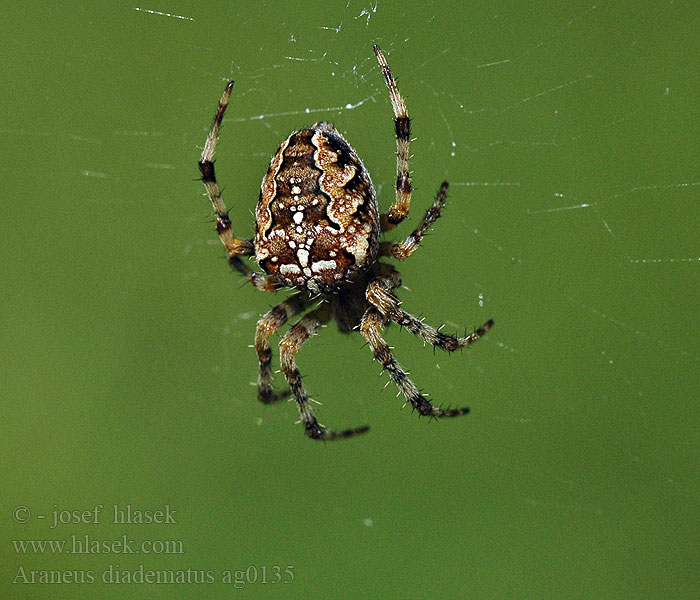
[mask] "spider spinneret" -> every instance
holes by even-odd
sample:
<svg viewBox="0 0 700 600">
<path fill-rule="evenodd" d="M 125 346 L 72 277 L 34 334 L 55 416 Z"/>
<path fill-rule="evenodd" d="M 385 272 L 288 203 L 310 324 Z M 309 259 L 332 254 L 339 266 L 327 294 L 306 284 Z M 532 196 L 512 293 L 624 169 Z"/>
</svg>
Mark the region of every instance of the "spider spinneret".
<svg viewBox="0 0 700 600">
<path fill-rule="evenodd" d="M 286 286 L 298 292 L 266 313 L 257 323 L 255 345 L 259 360 L 258 399 L 267 404 L 288 397 L 291 392 L 275 392 L 272 383 L 270 336 L 295 315 L 302 313 L 320 299 L 321 304 L 298 320 L 280 341 L 281 369 L 296 401 L 307 436 L 325 440 L 344 438 L 368 431 L 368 426 L 337 432 L 325 428 L 316 419 L 293 355 L 325 323 L 334 319 L 343 334 L 359 328 L 377 358 L 406 399 L 421 416 L 450 417 L 469 413 L 469 408 L 445 409 L 433 406 L 409 378 L 382 337 L 381 330 L 387 323 L 396 322 L 424 341 L 449 352 L 467 346 L 485 334 L 494 325 L 491 319 L 467 337 L 447 336 L 403 310 L 393 291 L 401 285 L 401 277 L 392 265 L 378 261 L 379 256 L 404 259 L 415 251 L 432 223 L 440 217 L 449 184 L 443 181 L 438 196 L 415 230 L 402 243 L 380 242 L 380 233 L 391 230 L 408 216 L 411 198 L 411 180 L 409 168 L 410 121 L 403 101 L 382 51 L 375 45 L 374 50 L 388 89 L 394 113 L 397 149 L 396 199 L 386 213 L 380 215 L 372 180 L 356 152 L 331 123 L 322 122 L 291 134 L 277 150 L 264 177 L 257 206 L 254 239 L 235 238 L 214 172 L 213 157 L 222 120 L 234 85 L 232 81 L 226 86 L 199 162 L 202 179 L 216 216 L 218 233 L 228 255 L 230 265 L 259 289 L 272 293 Z M 254 256 L 265 274 L 256 273 L 239 257 Z"/>
</svg>

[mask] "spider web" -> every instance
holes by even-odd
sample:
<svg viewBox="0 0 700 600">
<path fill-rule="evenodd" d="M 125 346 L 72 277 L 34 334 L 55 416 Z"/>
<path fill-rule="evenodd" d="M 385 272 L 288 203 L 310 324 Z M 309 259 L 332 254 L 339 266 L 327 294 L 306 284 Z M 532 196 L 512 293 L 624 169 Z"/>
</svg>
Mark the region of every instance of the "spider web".
<svg viewBox="0 0 700 600">
<path fill-rule="evenodd" d="M 383 209 L 391 201 L 395 177 L 389 101 L 370 46 L 376 41 L 386 51 L 413 120 L 412 168 L 415 188 L 410 224 L 415 224 L 443 177 L 451 182 L 450 205 L 417 257 L 401 267 L 407 287 L 401 297 L 430 320 L 456 330 L 482 322 L 495 313 L 497 326 L 488 338 L 505 356 L 505 365 L 525 367 L 531 355 L 542 350 L 500 323 L 519 310 L 519 331 L 532 326 L 525 316 L 543 306 L 556 306 L 565 323 L 551 322 L 537 334 L 551 341 L 605 329 L 617 350 L 644 360 L 650 353 L 676 362 L 688 374 L 700 365 L 697 318 L 687 306 L 681 329 L 662 326 L 679 318 L 669 299 L 696 289 L 700 254 L 697 232 L 700 180 L 692 148 L 698 133 L 688 76 L 692 70 L 681 49 L 692 33 L 683 25 L 683 5 L 618 8 L 582 3 L 553 7 L 534 15 L 493 4 L 457 17 L 436 3 L 410 4 L 398 10 L 385 3 L 347 1 L 320 15 L 285 19 L 263 47 L 234 48 L 215 71 L 207 64 L 196 66 L 197 81 L 236 79 L 235 107 L 225 118 L 225 134 L 246 142 L 233 150 L 230 137 L 219 149 L 228 162 L 219 173 L 236 220 L 248 220 L 252 209 L 232 204 L 232 167 L 250 159 L 260 173 L 273 150 L 291 131 L 319 120 L 332 120 L 356 148 L 371 171 Z M 203 27 L 202 14 L 176 14 L 140 5 L 134 19 L 176 21 L 184 43 L 197 53 L 222 53 L 222 44 L 194 42 L 185 28 Z M 449 275 L 424 278 L 425 265 L 444 260 L 451 244 L 461 244 L 457 288 Z M 238 40 L 254 39 L 262 22 L 276 22 L 274 5 L 261 6 L 261 22 L 246 14 L 236 21 Z M 178 130 L 113 130 L 113 136 L 176 138 Z M 428 294 L 433 284 L 448 306 L 423 310 L 419 298 Z M 476 350 L 468 355 L 471 366 L 486 377 L 489 367 Z M 421 360 L 402 336 L 400 352 L 412 365 Z M 243 180 L 243 197 L 255 197 L 258 175 Z M 602 346 L 584 356 L 592 364 L 615 351 Z M 149 169 L 182 171 L 185 165 L 147 161 Z M 517 423 L 531 422 L 529 409 L 523 406 L 510 417 Z M 630 380 L 628 394 L 645 394 L 646 382 Z M 456 316 L 450 308 L 461 294 L 468 300 Z M 83 175 L 98 178 L 112 175 L 86 167 Z M 247 309 L 238 313 L 240 320 L 254 320 L 258 314 Z M 612 361 L 610 382 L 625 376 Z M 437 356 L 434 365 L 440 370 L 445 357 Z M 385 126 L 377 133 L 375 114 Z M 427 384 L 434 390 L 439 373 Z M 188 136 L 190 147 L 201 142 Z M 398 345 L 397 333 L 387 334 Z M 671 31 L 677 42 L 667 41 Z"/>
<path fill-rule="evenodd" d="M 363 130 L 363 120 L 379 113 L 387 122 L 390 115 L 387 95 L 369 46 L 376 40 L 386 52 L 413 119 L 412 167 L 415 185 L 411 224 L 416 223 L 442 177 L 451 181 L 450 205 L 417 257 L 401 267 L 407 287 L 401 299 L 436 324 L 447 317 L 447 329 L 458 330 L 497 317 L 488 341 L 502 356 L 483 358 L 481 346 L 469 353 L 465 376 L 455 378 L 455 362 L 436 354 L 433 373 L 416 375 L 428 389 L 454 395 L 476 383 L 484 391 L 494 369 L 522 375 L 522 382 L 495 387 L 495 396 L 513 398 L 513 391 L 533 385 L 526 381 L 531 368 L 583 395 L 575 410 L 585 412 L 587 379 L 593 373 L 608 402 L 618 400 L 642 424 L 656 397 L 651 380 L 666 381 L 677 370 L 675 393 L 696 405 L 698 398 L 698 277 L 700 266 L 700 176 L 695 158 L 698 132 L 690 63 L 683 50 L 693 37 L 690 26 L 684 25 L 685 7 L 674 4 L 614 8 L 583 3 L 563 5 L 533 15 L 489 5 L 466 18 L 452 15 L 433 2 L 396 11 L 383 2 L 347 2 L 342 9 L 311 23 L 286 24 L 278 31 L 279 47 L 257 67 L 232 65 L 231 76 L 248 81 L 239 92 L 257 99 L 291 79 L 292 85 L 261 110 L 228 116 L 227 121 L 253 137 L 263 133 L 272 142 L 315 120 L 332 120 L 347 135 L 369 167 L 384 209 L 391 200 L 394 177 L 390 128 Z M 547 417 L 527 402 L 507 401 L 484 417 L 526 428 Z M 386 334 L 411 367 L 427 360 L 403 333 Z M 445 253 L 460 244 L 457 271 L 443 270 L 454 258 Z M 569 412 L 555 391 L 547 410 Z M 536 356 L 566 356 L 558 368 Z M 644 452 L 633 444 L 624 451 L 639 461 Z M 445 306 L 424 305 L 433 292 Z M 653 365 L 649 373 L 637 372 L 638 364 Z M 667 480 L 677 480 L 681 472 L 671 468 Z M 429 31 L 425 43 L 417 30 Z M 343 360 L 354 360 L 334 347 Z M 589 410 L 602 410 L 594 400 Z"/>
<path fill-rule="evenodd" d="M 323 120 L 332 121 L 358 152 L 370 172 L 384 211 L 391 204 L 396 176 L 391 106 L 371 46 L 377 42 L 386 54 L 413 121 L 412 170 L 414 189 L 411 216 L 390 239 L 407 235 L 429 205 L 443 178 L 451 182 L 447 209 L 413 257 L 400 266 L 406 288 L 399 292 L 405 309 L 459 334 L 493 317 L 496 327 L 461 357 L 432 353 L 396 327 L 385 333 L 399 360 L 437 404 L 471 405 L 469 429 L 424 427 L 399 410 L 391 385 L 382 393 L 383 380 L 363 376 L 379 370 L 358 335 L 351 343 L 328 327 L 300 352 L 299 363 L 312 396 L 323 403 L 318 418 L 329 425 L 368 423 L 389 432 L 387 457 L 405 456 L 408 437 L 425 453 L 419 492 L 430 495 L 430 461 L 469 455 L 475 472 L 448 471 L 479 491 L 480 477 L 498 491 L 495 505 L 551 517 L 565 529 L 570 515 L 592 515 L 591 526 L 636 535 L 638 522 L 624 521 L 629 507 L 644 531 L 669 548 L 697 533 L 695 519 L 685 529 L 673 519 L 697 510 L 697 416 L 699 384 L 700 215 L 697 8 L 684 2 L 599 4 L 482 2 L 469 7 L 459 3 L 346 0 L 311 11 L 308 2 L 260 3 L 249 6 L 155 3 L 76 11 L 43 8 L 9 31 L 7 43 L 19 67 L 7 69 L 6 120 L 0 131 L 9 143 L 5 165 L 41 165 L 33 179 L 9 189 L 8 198 L 37 197 L 54 211 L 50 251 L 61 258 L 61 279 L 85 279 L 96 292 L 91 320 L 54 310 L 74 302 L 65 288 L 44 292 L 46 246 L 25 238 L 15 243 L 8 280 L 24 290 L 12 336 L 25 346 L 60 347 L 59 335 L 98 322 L 115 337 L 123 328 L 145 348 L 182 324 L 163 315 L 188 315 L 193 327 L 172 343 L 188 356 L 214 355 L 211 371 L 228 385 L 255 378 L 255 355 L 248 349 L 257 316 L 276 301 L 225 278 L 223 259 L 209 268 L 218 241 L 207 225 L 208 207 L 196 178 L 196 159 L 225 80 L 237 81 L 218 151 L 217 172 L 237 235 L 251 235 L 253 205 L 270 155 L 290 132 Z M 382 505 L 362 497 L 356 506 L 337 509 L 360 527 L 379 529 L 386 520 Z M 245 399 L 265 435 L 291 424 L 292 406 L 259 413 L 250 393 Z M 112 352 L 122 369 L 138 369 L 129 340 Z M 177 374 L 155 358 L 151 366 L 163 388 Z M 121 301 L 143 314 L 133 323 L 117 323 Z M 203 408 L 221 407 L 222 421 L 230 418 L 229 396 L 222 394 Z M 53 122 L 27 110 L 27 98 L 37 98 Z M 655 564 L 656 554 L 636 548 L 636 565 Z M 14 204 L 7 202 L 8 222 L 27 230 Z M 688 553 L 679 552 L 670 559 L 688 578 Z M 618 538 L 610 534 L 589 553 L 614 546 Z M 104 287 L 114 273 L 123 274 L 126 286 Z M 415 472 L 394 462 L 390 467 L 414 482 Z M 21 332 L 33 321 L 40 330 L 27 342 Z M 34 290 L 18 273 L 28 272 L 43 286 Z M 53 98 L 54 88 L 67 79 L 72 90 Z M 45 292 L 52 309 L 33 310 Z M 6 364 L 14 364 L 16 353 L 8 342 Z M 86 236 L 99 224 L 100 240 Z M 8 169 L 9 186 L 21 178 Z M 78 248 L 61 254 L 72 238 Z M 217 313 L 194 320 L 215 305 Z"/>
<path fill-rule="evenodd" d="M 448 316 L 447 327 L 456 330 L 496 316 L 496 328 L 469 355 L 464 374 L 455 376 L 455 362 L 436 354 L 432 373 L 420 370 L 420 382 L 444 396 L 475 386 L 507 400 L 481 418 L 534 432 L 557 413 L 568 423 L 599 420 L 598 411 L 620 410 L 643 429 L 664 381 L 675 380 L 674 394 L 697 407 L 699 357 L 697 308 L 700 261 L 700 177 L 695 156 L 698 128 L 688 62 L 682 48 L 693 36 L 684 22 L 684 8 L 676 5 L 617 8 L 581 3 L 551 7 L 543 18 L 488 6 L 466 21 L 441 10 L 437 2 L 394 11 L 384 2 L 349 2 L 337 13 L 311 24 L 282 26 L 278 50 L 245 74 L 232 65 L 232 76 L 250 81 L 240 93 L 258 98 L 279 79 L 293 80 L 288 92 L 261 110 L 228 116 L 228 123 L 278 139 L 314 120 L 333 120 L 360 151 L 373 176 L 384 209 L 391 200 L 394 177 L 389 124 L 380 133 L 362 128 L 363 119 L 377 113 L 389 116 L 388 98 L 369 47 L 376 40 L 387 54 L 414 121 L 413 172 L 415 183 L 412 223 L 417 221 L 442 177 L 451 182 L 451 204 L 420 252 L 428 257 L 401 267 L 407 286 L 402 300 L 419 311 L 433 292 L 441 305 L 422 308 L 433 323 Z M 603 502 L 577 502 L 567 490 L 560 500 L 547 500 L 535 492 L 523 499 L 528 505 L 549 510 L 600 513 L 607 510 Z M 686 462 L 673 463 L 651 486 L 691 487 Z M 426 362 L 404 333 L 386 334 L 410 367 Z M 657 452 L 632 435 L 618 459 L 642 463 Z M 544 393 L 539 384 L 544 378 L 560 382 L 543 409 L 532 406 Z M 561 473 L 559 485 L 582 490 L 587 486 L 574 474 Z M 509 384 L 489 384 L 494 371 L 509 373 Z M 455 259 L 445 253 L 458 244 L 457 270 L 443 269 Z M 516 465 L 494 458 L 497 467 L 514 476 Z M 323 95 L 308 92 L 310 81 L 322 81 Z M 341 363 L 355 358 L 332 346 Z M 424 28 L 432 31 L 424 44 L 415 31 Z M 466 299 L 456 317 L 455 295 Z M 485 359 L 482 343 L 497 349 Z M 580 401 L 560 403 L 574 391 Z M 520 389 L 529 389 L 528 400 L 518 399 Z M 602 395 L 589 393 L 591 380 Z M 371 134 L 375 146 L 360 141 Z M 619 436 L 614 426 L 604 435 Z M 390 25 L 397 18 L 406 28 Z"/>
<path fill-rule="evenodd" d="M 700 265 L 700 249 L 695 232 L 700 194 L 700 179 L 684 148 L 670 149 L 663 119 L 672 120 L 687 141 L 693 136 L 681 127 L 690 119 L 684 68 L 655 68 L 654 77 L 637 78 L 657 56 L 638 48 L 651 45 L 651 30 L 675 26 L 682 18 L 682 9 L 654 7 L 626 12 L 584 3 L 551 14 L 533 39 L 517 39 L 510 29 L 517 17 L 485 11 L 480 22 L 469 26 L 469 36 L 481 27 L 504 38 L 488 50 L 455 40 L 416 53 L 411 37 L 383 31 L 382 12 L 391 10 L 380 2 L 349 2 L 312 26 L 287 24 L 278 31 L 280 48 L 257 67 L 232 64 L 229 76 L 245 81 L 237 90 L 239 98 L 253 94 L 258 101 L 266 88 L 290 73 L 297 84 L 289 90 L 288 101 L 260 112 L 227 116 L 225 122 L 251 127 L 246 132 L 270 130 L 269 139 L 281 139 L 288 134 L 290 121 L 298 126 L 325 118 L 340 123 L 343 131 L 369 112 L 387 112 L 387 97 L 367 41 L 378 41 L 387 54 L 401 62 L 394 70 L 415 121 L 412 168 L 420 193 L 414 194 L 413 219 L 427 206 L 426 188 L 443 175 L 451 181 L 452 196 L 472 196 L 471 204 L 482 201 L 503 203 L 508 218 L 519 218 L 523 228 L 548 228 L 552 237 L 562 237 L 560 253 L 566 253 L 566 240 L 582 224 L 590 238 L 582 262 L 604 254 L 620 269 L 621 277 L 643 282 L 656 280 L 660 268 L 667 277 L 677 268 L 681 278 L 694 278 Z M 588 318 L 634 332 L 697 364 L 700 360 L 693 336 L 667 339 L 625 320 L 624 308 L 616 315 L 586 296 L 589 290 L 561 289 L 542 290 L 548 299 L 554 291 Z M 499 223 L 471 220 L 470 236 L 504 262 L 517 264 L 524 271 L 542 268 L 531 248 L 519 246 Z M 625 17 L 636 27 L 609 44 L 608 54 L 542 75 L 538 71 L 559 52 L 574 61 L 584 52 L 575 46 L 605 21 Z M 629 151 L 640 138 L 649 143 L 637 165 L 617 162 L 615 156 L 592 170 L 587 166 L 571 169 L 577 177 L 551 175 L 564 156 L 588 160 L 592 142 L 611 153 Z M 441 18 L 436 2 L 403 10 L 400 18 L 438 27 Z M 384 206 L 391 200 L 392 162 L 386 160 L 370 168 Z M 304 94 L 306 82 L 323 78 L 336 102 L 318 103 L 318 94 Z M 501 168 L 498 154 L 523 159 L 524 168 Z M 459 71 L 460 78 L 455 86 L 442 82 L 440 70 Z M 469 179 L 475 164 L 497 164 L 480 178 Z M 440 174 L 425 172 L 422 165 L 440 163 Z M 489 83 L 494 84 L 509 95 L 489 94 Z M 682 156 L 670 169 L 669 156 L 673 150 Z M 628 81 L 613 80 L 629 66 Z M 484 306 L 484 291 L 477 293 L 479 306 Z M 645 169 L 648 163 L 657 163 L 658 169 Z M 636 84 L 633 94 L 623 84 Z M 411 60 L 401 60 L 402 53 L 411 54 Z M 531 131 L 544 123 L 546 131 Z M 521 121 L 538 124 L 523 127 Z M 349 132 L 352 143 L 358 134 Z"/>
</svg>

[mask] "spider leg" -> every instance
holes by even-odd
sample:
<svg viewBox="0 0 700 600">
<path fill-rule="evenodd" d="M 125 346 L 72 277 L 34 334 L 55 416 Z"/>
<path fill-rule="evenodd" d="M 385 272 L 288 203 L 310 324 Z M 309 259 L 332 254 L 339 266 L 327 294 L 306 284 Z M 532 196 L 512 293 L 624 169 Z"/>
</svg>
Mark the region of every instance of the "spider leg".
<svg viewBox="0 0 700 600">
<path fill-rule="evenodd" d="M 269 341 L 271 335 L 287 322 L 289 318 L 305 309 L 309 303 L 308 297 L 300 292 L 271 309 L 261 317 L 256 326 L 255 347 L 258 357 L 260 370 L 257 383 L 258 393 L 258 399 L 263 403 L 268 404 L 288 397 L 290 393 L 288 390 L 284 392 L 274 392 L 272 383 L 273 379 L 271 365 L 272 353 Z"/>
<path fill-rule="evenodd" d="M 447 335 L 428 325 L 400 308 L 400 302 L 391 291 L 400 285 L 401 281 L 400 276 L 395 270 L 385 275 L 380 275 L 369 283 L 366 293 L 366 297 L 369 303 L 388 319 L 400 325 L 426 342 L 441 349 L 451 352 L 469 345 L 483 336 L 494 324 L 493 320 L 489 320 L 468 336 L 458 337 Z"/>
<path fill-rule="evenodd" d="M 379 46 L 375 45 L 374 50 L 376 57 L 381 68 L 390 97 L 395 119 L 395 125 L 397 149 L 397 170 L 396 193 L 395 201 L 391 206 L 388 211 L 380 216 L 381 222 L 381 231 L 391 230 L 409 214 L 411 197 L 411 180 L 409 169 L 410 121 L 403 98 L 398 90 L 395 80 L 387 63 L 386 59 Z"/>
<path fill-rule="evenodd" d="M 307 435 L 313 439 L 330 440 L 345 438 L 366 432 L 370 428 L 366 426 L 339 432 L 333 432 L 320 425 L 316 419 L 294 358 L 295 354 L 308 339 L 315 334 L 319 327 L 330 319 L 330 314 L 326 306 L 322 306 L 303 317 L 285 334 L 280 343 L 280 351 L 282 371 L 290 386 L 298 407 L 301 418 Z"/>
<path fill-rule="evenodd" d="M 410 379 L 401 365 L 397 362 L 390 349 L 380 332 L 385 320 L 384 316 L 375 307 L 369 307 L 362 318 L 360 329 L 362 333 L 367 340 L 375 355 L 405 398 L 418 411 L 420 415 L 438 417 L 452 417 L 469 413 L 469 407 L 455 409 L 444 409 L 433 406 L 418 389 Z"/>
<path fill-rule="evenodd" d="M 231 222 L 216 179 L 213 158 L 223 117 L 230 98 L 234 83 L 230 81 L 227 85 L 220 101 L 209 133 L 204 146 L 199 163 L 199 167 L 207 195 L 210 200 L 214 210 L 218 235 L 227 252 L 229 263 L 235 270 L 247 277 L 256 288 L 273 293 L 279 287 L 274 280 L 266 276 L 252 271 L 238 256 L 253 256 L 255 252 L 252 239 L 234 238 Z"/>
<path fill-rule="evenodd" d="M 399 259 L 404 259 L 410 256 L 418 247 L 427 231 L 431 226 L 441 215 L 442 208 L 443 208 L 448 187 L 448 183 L 444 181 L 441 186 L 436 199 L 428 210 L 416 229 L 401 243 L 385 242 L 380 245 L 380 256 L 389 256 Z"/>
</svg>

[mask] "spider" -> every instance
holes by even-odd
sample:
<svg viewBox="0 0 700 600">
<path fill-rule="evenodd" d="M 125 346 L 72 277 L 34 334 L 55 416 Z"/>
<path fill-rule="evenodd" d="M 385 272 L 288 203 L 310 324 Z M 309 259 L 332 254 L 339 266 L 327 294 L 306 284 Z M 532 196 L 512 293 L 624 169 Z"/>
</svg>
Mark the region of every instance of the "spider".
<svg viewBox="0 0 700 600">
<path fill-rule="evenodd" d="M 274 391 L 272 381 L 270 336 L 290 319 L 307 311 L 280 340 L 281 370 L 295 399 L 306 434 L 312 439 L 333 440 L 368 432 L 368 425 L 343 431 L 331 431 L 317 421 L 295 360 L 296 351 L 324 324 L 334 319 L 343 334 L 359 329 L 376 357 L 405 398 L 421 416 L 452 417 L 467 414 L 470 408 L 437 408 L 422 394 L 396 359 L 381 334 L 382 327 L 393 321 L 429 344 L 450 352 L 468 345 L 482 337 L 494 324 L 492 319 L 465 337 L 448 336 L 403 310 L 394 292 L 401 284 L 400 274 L 391 264 L 377 260 L 381 257 L 406 259 L 417 249 L 427 230 L 440 217 L 449 184 L 443 181 L 436 198 L 416 229 L 401 243 L 380 242 L 380 234 L 391 230 L 408 216 L 411 199 L 411 178 L 409 172 L 410 119 L 383 52 L 376 44 L 373 49 L 387 85 L 394 114 L 397 150 L 396 199 L 386 213 L 379 214 L 377 198 L 370 176 L 357 153 L 331 123 L 320 122 L 290 135 L 274 155 L 262 183 L 255 214 L 255 239 L 234 238 L 231 223 L 215 175 L 213 158 L 220 128 L 235 82 L 228 81 L 198 163 L 202 179 L 215 213 L 217 233 L 227 252 L 229 265 L 262 291 L 273 292 L 287 286 L 297 292 L 264 314 L 256 324 L 255 347 L 259 362 L 258 399 L 266 405 L 288 397 L 291 393 Z M 253 271 L 240 257 L 254 255 L 264 274 Z"/>
</svg>

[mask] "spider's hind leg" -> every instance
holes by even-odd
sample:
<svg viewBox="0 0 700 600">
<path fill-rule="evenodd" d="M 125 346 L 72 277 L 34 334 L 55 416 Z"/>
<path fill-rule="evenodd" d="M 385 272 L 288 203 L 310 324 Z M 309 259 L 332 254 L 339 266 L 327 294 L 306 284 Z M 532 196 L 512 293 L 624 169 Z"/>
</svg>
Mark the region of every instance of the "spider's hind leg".
<svg viewBox="0 0 700 600">
<path fill-rule="evenodd" d="M 436 199 L 426 213 L 416 229 L 401 243 L 387 242 L 383 242 L 380 247 L 380 255 L 384 256 L 388 256 L 399 259 L 406 259 L 417 249 L 428 230 L 437 219 L 441 216 L 441 212 L 444 205 L 448 186 L 447 182 L 443 181 Z"/>
<path fill-rule="evenodd" d="M 391 230 L 408 216 L 410 208 L 412 188 L 412 183 L 409 170 L 410 147 L 410 119 L 406 109 L 405 102 L 399 91 L 386 59 L 379 46 L 375 45 L 374 51 L 383 74 L 390 98 L 394 114 L 397 151 L 397 169 L 396 192 L 395 200 L 387 212 L 380 215 L 381 231 Z"/>
<path fill-rule="evenodd" d="M 361 324 L 361 332 L 367 340 L 375 355 L 405 398 L 421 416 L 450 417 L 467 414 L 470 408 L 444 409 L 433 406 L 419 390 L 411 380 L 401 365 L 397 362 L 390 349 L 380 332 L 385 319 L 376 308 L 370 307 L 364 314 Z"/>
<path fill-rule="evenodd" d="M 285 335 L 280 343 L 280 351 L 282 371 L 290 386 L 298 407 L 301 418 L 307 435 L 313 439 L 330 440 L 345 438 L 366 432 L 370 428 L 366 426 L 339 432 L 331 431 L 319 424 L 315 416 L 299 371 L 294 358 L 295 354 L 306 341 L 315 334 L 320 326 L 331 319 L 330 313 L 327 306 L 322 306 L 300 319 Z"/>
<path fill-rule="evenodd" d="M 234 85 L 232 80 L 227 85 L 218 106 L 198 164 L 207 195 L 212 205 L 216 218 L 216 228 L 220 239 L 226 250 L 231 267 L 248 279 L 250 283 L 260 290 L 268 292 L 275 292 L 279 286 L 275 280 L 265 275 L 255 272 L 245 263 L 241 260 L 240 256 L 251 256 L 255 254 L 253 239 L 241 238 L 236 238 L 233 233 L 232 226 L 215 174 L 214 161 L 214 155 L 222 122 Z"/>
</svg>

